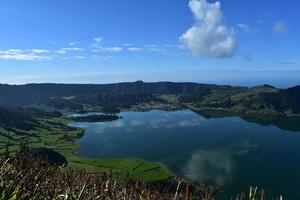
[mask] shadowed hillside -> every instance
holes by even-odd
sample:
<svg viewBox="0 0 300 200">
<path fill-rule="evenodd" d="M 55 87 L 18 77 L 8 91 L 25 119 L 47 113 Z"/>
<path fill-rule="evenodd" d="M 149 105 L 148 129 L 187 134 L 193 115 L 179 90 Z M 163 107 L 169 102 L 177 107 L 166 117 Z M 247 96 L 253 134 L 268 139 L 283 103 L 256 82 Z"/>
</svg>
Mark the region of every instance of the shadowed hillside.
<svg viewBox="0 0 300 200">
<path fill-rule="evenodd" d="M 54 97 L 88 96 L 106 94 L 112 94 L 116 95 L 127 94 L 194 94 L 201 93 L 209 89 L 216 88 L 221 88 L 225 89 L 232 88 L 229 86 L 221 86 L 205 84 L 191 83 L 177 83 L 167 82 L 149 83 L 145 83 L 141 81 L 136 82 L 127 83 L 105 84 L 38 84 L 16 85 L 0 85 L 0 94 L 1 92 L 0 103 L 1 105 L 10 106 L 21 106 L 35 104 L 45 103 L 49 98 Z"/>
<path fill-rule="evenodd" d="M 179 83 L 167 82 L 147 83 L 140 81 L 136 82 L 92 85 L 93 84 L 39 84 L 17 85 L 0 85 L 0 105 L 7 106 L 45 106 L 60 109 L 83 110 L 87 107 L 91 108 L 100 107 L 103 111 L 104 109 L 115 111 L 121 108 L 129 108 L 133 105 L 154 103 L 161 104 L 175 104 L 179 107 L 191 106 L 195 108 L 217 108 L 228 109 L 235 112 L 247 114 L 257 113 L 266 115 L 273 114 L 300 114 L 300 86 L 287 89 L 278 89 L 269 85 L 264 85 L 250 88 L 244 87 L 239 87 L 193 83 Z"/>
<path fill-rule="evenodd" d="M 22 108 L 4 107 L 0 107 L 0 127 L 3 127 L 7 129 L 15 129 L 28 130 L 32 130 L 39 126 L 39 122 L 36 118 L 47 118 L 55 117 L 59 117 L 62 115 L 58 112 L 47 112 L 45 111 L 32 108 Z"/>
</svg>

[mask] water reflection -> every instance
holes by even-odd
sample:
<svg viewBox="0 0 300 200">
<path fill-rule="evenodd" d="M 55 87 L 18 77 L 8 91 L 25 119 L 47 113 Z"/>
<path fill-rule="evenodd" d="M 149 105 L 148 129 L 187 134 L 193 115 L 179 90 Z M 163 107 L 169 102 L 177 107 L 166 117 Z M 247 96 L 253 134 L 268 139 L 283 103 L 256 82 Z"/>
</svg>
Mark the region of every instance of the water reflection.
<svg viewBox="0 0 300 200">
<path fill-rule="evenodd" d="M 300 116 L 288 116 L 278 115 L 274 116 L 268 115 L 246 115 L 220 110 L 201 110 L 197 111 L 194 111 L 207 119 L 217 119 L 224 118 L 232 116 L 238 116 L 243 119 L 249 122 L 253 122 L 259 124 L 263 126 L 267 126 L 272 125 L 277 127 L 283 130 L 292 131 L 296 131 L 294 132 L 300 131 Z"/>
<path fill-rule="evenodd" d="M 184 175 L 194 181 L 202 182 L 206 182 L 215 185 L 219 186 L 223 186 L 230 181 L 233 176 L 235 163 L 233 159 L 232 152 L 221 150 L 213 151 L 209 150 L 205 151 L 203 149 L 192 154 L 191 158 L 188 161 L 184 167 L 183 172 Z"/>
<path fill-rule="evenodd" d="M 161 162 L 176 174 L 185 176 L 196 181 L 207 181 L 222 186 L 229 182 L 229 187 L 233 189 L 231 194 L 247 190 L 249 185 L 259 185 L 271 191 L 281 191 L 288 198 L 288 194 L 295 199 L 300 199 L 296 186 L 300 181 L 299 169 L 300 165 L 300 132 L 297 132 L 300 124 L 298 118 L 278 119 L 270 124 L 277 124 L 277 126 L 264 126 L 269 123 L 249 123 L 250 119 L 246 120 L 240 117 L 228 117 L 222 113 L 206 113 L 202 116 L 188 110 L 169 112 L 153 110 L 148 112 L 125 112 L 119 113 L 123 118 L 116 121 L 96 123 L 72 123 L 73 126 L 79 126 L 86 129 L 85 135 L 76 142 L 82 146 L 78 155 L 98 158 L 109 157 L 134 157 Z M 281 129 L 276 127 L 285 127 Z"/>
</svg>

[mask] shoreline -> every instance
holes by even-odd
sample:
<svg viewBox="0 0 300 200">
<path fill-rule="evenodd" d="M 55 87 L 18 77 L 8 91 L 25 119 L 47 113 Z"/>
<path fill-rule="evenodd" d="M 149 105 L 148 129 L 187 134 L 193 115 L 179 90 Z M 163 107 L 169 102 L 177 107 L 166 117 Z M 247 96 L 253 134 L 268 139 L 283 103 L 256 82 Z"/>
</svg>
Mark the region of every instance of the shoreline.
<svg viewBox="0 0 300 200">
<path fill-rule="evenodd" d="M 113 162 L 122 163 L 127 162 L 131 163 L 135 163 L 138 165 L 131 167 L 133 168 L 132 173 L 132 178 L 136 178 L 146 182 L 166 181 L 169 179 L 175 177 L 175 174 L 169 170 L 166 166 L 161 163 L 142 159 L 135 157 L 122 157 L 100 158 L 96 158 L 76 155 L 76 153 L 81 147 L 80 145 L 76 144 L 75 140 L 80 138 L 83 137 L 86 131 L 85 129 L 77 126 L 70 126 L 70 123 L 81 123 L 79 122 L 73 121 L 69 118 L 65 118 L 69 121 L 65 123 L 66 126 L 79 129 L 81 130 L 81 133 L 79 137 L 75 138 L 74 139 L 74 145 L 78 145 L 78 148 L 76 150 L 72 151 L 72 155 L 64 155 L 69 162 L 70 160 L 71 166 L 68 166 L 72 168 L 72 163 L 74 166 L 74 162 L 79 165 L 81 159 L 82 160 L 83 160 L 82 164 L 84 164 L 92 166 L 97 166 L 102 168 L 106 168 L 112 170 L 116 170 L 121 169 L 117 167 L 119 166 L 105 165 L 105 163 L 115 163 Z M 146 171 L 152 172 L 150 171 L 153 170 L 161 170 L 162 175 L 157 177 L 144 179 L 142 178 L 138 178 L 139 175 Z M 147 169 L 144 169 L 144 171 L 138 172 L 137 171 L 138 168 L 143 166 L 144 165 L 148 165 L 153 166 Z M 95 174 L 103 172 L 103 171 L 92 170 L 90 173 Z M 119 175 L 118 171 L 116 175 Z M 83 168 L 81 169 L 84 169 L 84 165 Z M 130 171 L 130 169 L 127 170 Z M 88 163 L 90 164 L 85 164 Z"/>
<path fill-rule="evenodd" d="M 80 138 L 84 136 L 86 130 L 77 126 L 70 126 L 70 123 L 78 123 L 70 118 L 64 117 L 64 125 L 82 130 L 78 137 L 74 137 L 73 145 L 77 147 L 67 154 L 63 153 L 65 157 L 70 160 L 71 166 L 81 169 L 92 168 L 91 172 L 96 174 L 98 169 L 100 174 L 105 168 L 113 169 L 117 171 L 119 168 L 114 165 L 105 165 L 105 163 L 118 162 L 120 163 L 125 162 L 135 162 L 139 165 L 145 163 L 149 163 L 153 164 L 157 167 L 159 166 L 162 171 L 166 174 L 161 178 L 156 178 L 157 181 L 163 180 L 167 180 L 168 178 L 177 176 L 172 172 L 165 166 L 158 162 L 154 162 L 141 159 L 134 157 L 123 157 L 101 158 L 95 158 L 75 155 L 81 147 L 78 143 L 77 145 L 75 140 Z M 180 105 L 175 106 L 171 104 L 166 105 L 162 104 L 159 106 L 151 106 L 147 105 L 147 110 L 144 106 L 138 105 L 129 109 L 120 109 L 120 112 L 145 112 L 153 110 L 161 110 L 169 112 L 182 110 L 186 109 L 208 118 L 220 118 L 234 116 L 240 117 L 248 121 L 258 123 L 262 125 L 267 125 L 272 124 L 273 117 L 300 117 L 297 115 L 290 116 L 284 115 L 276 115 L 272 116 L 268 115 L 260 115 L 262 123 L 257 119 L 257 115 L 253 114 L 245 114 L 233 111 L 229 109 L 217 108 L 209 108 L 207 107 L 197 108 L 186 105 Z M 103 112 L 95 110 L 90 111 L 86 111 L 85 114 L 91 112 L 101 112 L 102 115 Z M 76 114 L 79 112 L 70 111 L 66 113 Z M 202 111 L 210 114 L 207 115 L 203 115 Z M 133 174 L 134 177 L 137 174 Z"/>
</svg>

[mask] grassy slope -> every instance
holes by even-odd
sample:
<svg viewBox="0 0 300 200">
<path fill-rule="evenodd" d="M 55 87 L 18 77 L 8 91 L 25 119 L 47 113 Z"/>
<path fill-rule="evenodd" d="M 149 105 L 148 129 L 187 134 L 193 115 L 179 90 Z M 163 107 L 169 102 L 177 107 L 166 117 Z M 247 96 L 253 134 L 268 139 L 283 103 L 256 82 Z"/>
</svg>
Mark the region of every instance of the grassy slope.
<svg viewBox="0 0 300 200">
<path fill-rule="evenodd" d="M 275 108 L 264 96 L 271 94 L 276 96 L 280 90 L 267 85 L 259 86 L 251 88 L 241 88 L 219 89 L 211 89 L 209 93 L 201 95 L 195 94 L 189 95 L 162 95 L 159 97 L 170 103 L 175 103 L 179 104 L 181 102 L 181 106 L 196 110 L 208 109 L 215 110 L 222 110 L 238 114 L 253 115 L 290 115 L 289 109 L 282 112 Z M 185 97 L 183 101 L 181 97 Z"/>
<path fill-rule="evenodd" d="M 65 124 L 67 124 L 68 120 L 64 118 L 55 118 L 51 119 L 41 119 L 40 121 L 45 126 L 42 128 L 38 128 L 37 130 L 23 133 L 32 135 L 25 135 L 21 136 L 18 134 L 1 129 L 0 141 L 3 141 L 0 151 L 5 151 L 5 145 L 9 140 L 7 135 L 11 135 L 9 150 L 13 152 L 17 151 L 20 143 L 29 142 L 30 146 L 34 148 L 45 147 L 53 149 L 64 155 L 68 159 L 69 163 L 68 167 L 77 170 L 86 170 L 92 173 L 107 172 L 112 171 L 114 175 L 120 179 L 128 175 L 130 177 L 149 182 L 154 181 L 164 180 L 170 177 L 171 173 L 165 168 L 159 164 L 134 158 L 101 159 L 95 159 L 84 157 L 79 157 L 73 154 L 80 149 L 79 145 L 74 143 L 74 140 L 82 135 L 84 130 L 80 129 L 68 129 Z"/>
</svg>

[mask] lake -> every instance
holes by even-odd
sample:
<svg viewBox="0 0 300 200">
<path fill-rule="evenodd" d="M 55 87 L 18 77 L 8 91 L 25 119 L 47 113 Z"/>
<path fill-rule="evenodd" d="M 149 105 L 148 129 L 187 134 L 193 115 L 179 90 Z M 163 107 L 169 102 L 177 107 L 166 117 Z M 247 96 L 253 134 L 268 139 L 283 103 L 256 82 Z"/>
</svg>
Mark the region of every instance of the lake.
<svg viewBox="0 0 300 200">
<path fill-rule="evenodd" d="M 258 186 L 276 195 L 283 194 L 284 199 L 300 199 L 300 131 L 295 127 L 285 130 L 273 125 L 262 125 L 247 121 L 239 117 L 206 118 L 201 115 L 189 110 L 175 111 L 171 112 L 156 110 L 145 112 L 121 112 L 120 114 L 123 118 L 116 121 L 91 123 L 73 123 L 69 125 L 85 128 L 86 134 L 75 142 L 82 146 L 77 155 L 98 158 L 127 157 L 135 157 L 147 160 L 159 162 L 166 166 L 174 173 L 181 176 L 185 176 L 196 181 L 206 181 L 217 185 L 227 187 L 226 192 L 222 195 L 225 199 L 236 193 L 248 190 L 249 186 Z M 300 125 L 299 117 L 289 125 L 294 126 Z"/>
</svg>

